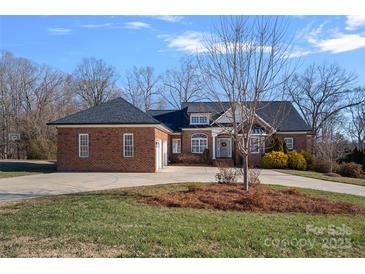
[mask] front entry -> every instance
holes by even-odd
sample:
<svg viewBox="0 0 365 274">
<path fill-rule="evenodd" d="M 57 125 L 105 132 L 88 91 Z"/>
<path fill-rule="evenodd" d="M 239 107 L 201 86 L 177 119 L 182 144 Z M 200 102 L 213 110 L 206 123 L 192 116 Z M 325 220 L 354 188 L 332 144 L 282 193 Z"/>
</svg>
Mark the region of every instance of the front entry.
<svg viewBox="0 0 365 274">
<path fill-rule="evenodd" d="M 218 155 L 216 155 L 220 158 L 231 158 L 232 156 L 231 139 L 229 138 L 218 138 Z"/>
</svg>

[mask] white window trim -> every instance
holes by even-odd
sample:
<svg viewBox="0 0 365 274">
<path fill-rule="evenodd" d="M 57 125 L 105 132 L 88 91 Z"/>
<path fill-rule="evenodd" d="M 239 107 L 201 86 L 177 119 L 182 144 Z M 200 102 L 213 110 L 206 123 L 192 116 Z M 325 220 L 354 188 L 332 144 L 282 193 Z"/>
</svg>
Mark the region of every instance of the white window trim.
<svg viewBox="0 0 365 274">
<path fill-rule="evenodd" d="M 207 114 L 190 114 L 190 124 L 193 125 L 209 125 L 209 115 Z M 203 123 L 202 124 L 199 120 L 199 122 L 195 122 L 195 123 L 191 120 L 193 120 L 192 118 L 195 117 L 206 117 L 206 119 L 207 121 Z"/>
<path fill-rule="evenodd" d="M 172 141 L 172 153 L 175 154 L 180 154 L 181 152 L 181 139 L 179 138 L 173 138 Z M 178 149 L 177 151 L 174 151 L 174 142 L 176 142 L 177 140 L 179 144 Z"/>
<path fill-rule="evenodd" d="M 250 153 L 253 154 L 259 154 L 260 152 L 260 138 L 258 137 L 251 137 L 250 140 Z M 253 140 L 256 139 L 257 141 L 257 151 L 252 151 L 252 140 Z"/>
<path fill-rule="evenodd" d="M 79 133 L 78 138 L 78 142 L 79 154 L 79 158 L 88 158 L 89 156 L 89 134 L 85 133 Z M 85 156 L 81 155 L 81 137 L 83 136 L 87 136 L 87 155 Z"/>
<path fill-rule="evenodd" d="M 250 154 L 257 154 L 264 153 L 265 151 L 265 138 L 260 135 L 261 136 L 258 136 L 250 137 L 250 145 L 249 150 Z M 258 150 L 256 151 L 252 151 L 251 149 L 252 145 L 251 143 L 253 139 L 257 139 L 258 141 Z"/>
<path fill-rule="evenodd" d="M 192 133 L 190 140 L 191 138 L 191 153 L 196 154 L 202 154 L 204 150 L 201 152 L 193 152 L 193 140 L 198 140 L 199 144 L 200 147 L 200 141 L 202 140 L 206 140 L 206 144 L 207 144 L 205 149 L 208 149 L 209 148 L 209 144 L 208 137 L 205 133 L 194 133 L 193 135 Z M 207 137 L 204 138 L 194 138 L 192 137 L 196 134 L 201 134 Z"/>
<path fill-rule="evenodd" d="M 134 134 L 132 133 L 124 133 L 123 136 L 123 157 L 126 158 L 130 158 L 134 157 Z M 132 155 L 126 155 L 125 144 L 125 137 L 127 136 L 132 136 Z"/>
<path fill-rule="evenodd" d="M 288 150 L 294 150 L 294 138 L 292 137 L 286 137 L 283 139 L 286 144 L 288 148 Z M 291 140 L 291 149 L 288 145 L 288 142 L 285 140 Z"/>
</svg>

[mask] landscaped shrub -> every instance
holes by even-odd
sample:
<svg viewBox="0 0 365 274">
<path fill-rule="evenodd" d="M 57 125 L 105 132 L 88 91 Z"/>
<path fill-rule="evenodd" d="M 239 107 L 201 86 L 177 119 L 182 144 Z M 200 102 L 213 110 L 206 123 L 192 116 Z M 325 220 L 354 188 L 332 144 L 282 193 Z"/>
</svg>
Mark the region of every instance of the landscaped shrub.
<svg viewBox="0 0 365 274">
<path fill-rule="evenodd" d="M 307 163 L 303 155 L 299 153 L 296 151 L 291 151 L 287 154 L 288 156 L 288 168 L 292 169 L 301 170 L 306 170 L 307 166 Z"/>
<path fill-rule="evenodd" d="M 357 164 L 352 162 L 350 163 L 342 163 L 340 166 L 339 171 L 340 175 L 344 176 L 345 177 L 361 178 L 363 176 L 362 171 L 362 166 L 359 164 Z"/>
<path fill-rule="evenodd" d="M 337 165 L 335 163 L 331 163 L 331 161 L 327 160 L 320 159 L 318 158 L 314 158 L 312 163 L 311 170 L 322 173 L 330 173 L 331 171 L 331 164 L 333 168 L 334 167 Z M 333 170 L 332 171 L 333 173 Z"/>
<path fill-rule="evenodd" d="M 263 156 L 261 160 L 261 164 L 263 168 L 279 168 L 277 169 L 287 168 L 288 162 L 288 155 L 283 152 L 279 151 L 273 151 L 268 153 L 267 153 Z"/>
<path fill-rule="evenodd" d="M 303 150 L 299 153 L 305 158 L 307 165 L 307 169 L 311 169 L 313 162 L 313 158 L 312 154 L 307 152 Z"/>
<path fill-rule="evenodd" d="M 210 164 L 210 154 L 209 149 L 204 149 L 202 156 L 203 157 L 203 161 L 208 164 L 209 162 Z"/>
<path fill-rule="evenodd" d="M 287 145 L 285 141 L 283 141 L 283 151 L 286 155 L 288 153 L 288 149 Z"/>
<path fill-rule="evenodd" d="M 353 162 L 359 164 L 363 165 L 362 166 L 363 171 L 365 172 L 365 150 L 360 150 L 356 148 L 351 152 L 349 153 L 342 159 L 342 161 L 347 162 Z"/>
<path fill-rule="evenodd" d="M 261 183 L 259 177 L 261 173 L 261 170 L 256 168 L 250 168 L 249 171 L 249 183 L 250 185 L 259 184 Z"/>
<path fill-rule="evenodd" d="M 241 175 L 243 173 L 238 169 L 233 167 L 219 166 L 218 167 L 218 172 L 216 175 L 216 179 L 218 183 L 236 183 L 237 181 L 237 176 Z"/>
<path fill-rule="evenodd" d="M 275 138 L 272 143 L 271 146 L 272 147 L 270 151 L 270 152 L 275 151 L 277 151 L 284 152 L 283 141 L 282 141 L 277 138 Z"/>
</svg>

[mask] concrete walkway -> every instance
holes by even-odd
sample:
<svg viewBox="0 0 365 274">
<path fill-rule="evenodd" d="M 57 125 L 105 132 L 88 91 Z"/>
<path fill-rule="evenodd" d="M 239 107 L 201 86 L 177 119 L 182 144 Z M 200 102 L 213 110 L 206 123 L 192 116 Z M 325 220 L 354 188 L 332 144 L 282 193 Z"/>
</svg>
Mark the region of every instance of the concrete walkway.
<svg viewBox="0 0 365 274">
<path fill-rule="evenodd" d="M 216 167 L 194 167 L 170 166 L 157 173 L 59 173 L 41 174 L 10 178 L 6 178 L 0 179 L 0 200 L 10 200 L 33 197 L 64 194 L 125 187 L 186 182 L 215 182 Z M 365 187 L 353 185 L 331 182 L 285 174 L 270 170 L 262 170 L 260 177 L 262 183 L 269 184 L 275 184 L 294 187 L 300 187 L 365 196 Z"/>
</svg>

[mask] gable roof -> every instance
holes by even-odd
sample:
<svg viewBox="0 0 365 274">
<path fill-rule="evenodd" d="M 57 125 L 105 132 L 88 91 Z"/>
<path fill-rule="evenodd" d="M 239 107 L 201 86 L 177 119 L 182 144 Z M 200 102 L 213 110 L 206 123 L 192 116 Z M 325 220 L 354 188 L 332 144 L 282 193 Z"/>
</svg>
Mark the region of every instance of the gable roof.
<svg viewBox="0 0 365 274">
<path fill-rule="evenodd" d="M 101 104 L 76 113 L 70 115 L 65 117 L 48 123 L 48 125 L 71 125 L 94 124 L 161 124 L 161 122 L 155 119 L 150 115 L 144 112 L 122 98 L 119 97 Z"/>
<path fill-rule="evenodd" d="M 276 126 L 278 131 L 287 131 L 291 132 L 298 131 L 310 131 L 311 129 L 298 112 L 290 101 L 260 101 L 257 110 L 257 115 L 270 125 L 272 125 L 275 121 L 279 109 L 282 115 L 280 121 Z M 150 111 L 151 115 L 158 120 L 164 123 L 164 119 L 168 118 L 169 122 L 173 123 L 173 121 L 177 120 L 179 124 L 179 128 L 207 127 L 203 126 L 189 125 L 189 113 L 211 113 L 213 121 L 223 114 L 230 106 L 229 102 L 184 102 L 182 105 L 182 110 L 173 112 L 171 110 L 166 113 L 154 113 Z M 177 115 L 175 118 L 175 112 L 179 112 L 182 111 L 186 111 L 185 121 L 180 121 L 183 117 Z"/>
</svg>

